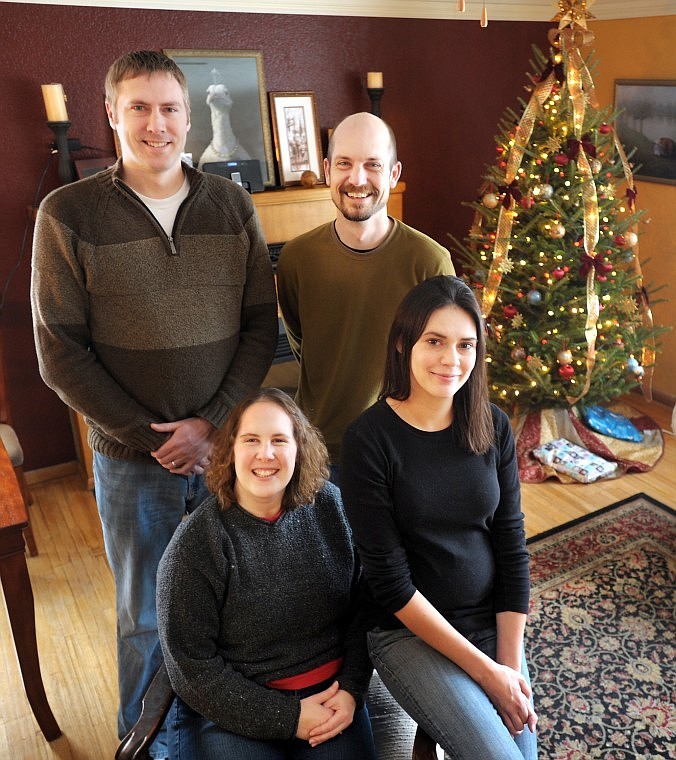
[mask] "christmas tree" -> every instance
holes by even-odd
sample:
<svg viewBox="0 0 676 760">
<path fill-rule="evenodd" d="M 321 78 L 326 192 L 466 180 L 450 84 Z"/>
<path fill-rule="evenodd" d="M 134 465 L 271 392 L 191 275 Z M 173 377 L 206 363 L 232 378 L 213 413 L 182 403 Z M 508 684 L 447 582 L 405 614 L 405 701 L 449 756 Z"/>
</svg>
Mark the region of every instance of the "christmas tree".
<svg viewBox="0 0 676 760">
<path fill-rule="evenodd" d="M 638 257 L 636 191 L 628 158 L 616 135 L 611 110 L 598 108 L 589 64 L 580 51 L 594 39 L 586 23 L 591 16 L 584 0 L 559 0 L 558 27 L 551 30 L 549 57 L 536 50 L 529 82 L 530 98 L 518 113 L 509 108 L 499 125 L 496 163 L 488 169 L 474 207 L 475 219 L 466 242 L 453 241 L 466 277 L 477 293 L 488 327 L 488 371 L 492 399 L 511 414 L 553 407 L 594 405 L 615 399 L 642 382 L 647 395 L 655 353 L 654 339 L 662 330 L 654 326 Z"/>
</svg>

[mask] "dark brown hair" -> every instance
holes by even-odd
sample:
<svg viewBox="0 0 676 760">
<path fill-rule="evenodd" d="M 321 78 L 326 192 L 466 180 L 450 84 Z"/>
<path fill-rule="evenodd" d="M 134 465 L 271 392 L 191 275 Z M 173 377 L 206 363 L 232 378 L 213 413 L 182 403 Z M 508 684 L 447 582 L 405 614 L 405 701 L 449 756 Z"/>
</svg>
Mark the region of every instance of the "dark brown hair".
<svg viewBox="0 0 676 760">
<path fill-rule="evenodd" d="M 190 113 L 190 106 L 188 86 L 185 76 L 174 60 L 157 51 L 141 50 L 127 53 L 119 57 L 109 68 L 105 82 L 105 99 L 115 114 L 117 95 L 117 89 L 120 83 L 124 80 L 146 74 L 165 73 L 174 77 L 181 88 L 188 117 Z"/>
<path fill-rule="evenodd" d="M 234 491 L 236 476 L 234 464 L 234 444 L 244 412 L 257 402 L 271 402 L 280 407 L 291 419 L 297 450 L 294 472 L 283 496 L 282 509 L 289 510 L 314 502 L 317 493 L 322 487 L 329 474 L 327 450 L 320 433 L 307 419 L 290 396 L 276 388 L 264 388 L 245 397 L 234 407 L 223 426 L 214 436 L 209 466 L 206 471 L 206 482 L 211 491 L 218 497 L 223 509 L 229 508 L 236 500 Z"/>
<path fill-rule="evenodd" d="M 471 289 L 458 277 L 441 275 L 430 278 L 414 287 L 402 300 L 395 315 L 388 339 L 384 377 L 380 398 L 389 397 L 398 400 L 406 400 L 411 394 L 411 350 L 423 333 L 432 313 L 445 306 L 455 306 L 465 311 L 474 321 L 477 333 L 476 363 L 467 381 L 453 397 L 453 425 L 463 446 L 474 454 L 483 454 L 492 446 L 495 436 L 487 385 L 485 328 L 479 305 Z"/>
</svg>

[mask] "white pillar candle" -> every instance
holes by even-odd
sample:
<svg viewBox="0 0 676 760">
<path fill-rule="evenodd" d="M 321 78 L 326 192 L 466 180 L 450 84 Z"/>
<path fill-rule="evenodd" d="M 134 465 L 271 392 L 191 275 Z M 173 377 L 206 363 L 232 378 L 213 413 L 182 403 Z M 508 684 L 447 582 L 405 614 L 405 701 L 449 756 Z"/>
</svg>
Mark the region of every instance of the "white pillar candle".
<svg viewBox="0 0 676 760">
<path fill-rule="evenodd" d="M 382 72 L 367 72 L 367 89 L 383 89 L 383 76 Z"/>
<path fill-rule="evenodd" d="M 68 121 L 68 116 L 66 106 L 66 98 L 61 84 L 44 84 L 41 86 L 47 117 L 47 121 L 51 122 Z"/>
</svg>

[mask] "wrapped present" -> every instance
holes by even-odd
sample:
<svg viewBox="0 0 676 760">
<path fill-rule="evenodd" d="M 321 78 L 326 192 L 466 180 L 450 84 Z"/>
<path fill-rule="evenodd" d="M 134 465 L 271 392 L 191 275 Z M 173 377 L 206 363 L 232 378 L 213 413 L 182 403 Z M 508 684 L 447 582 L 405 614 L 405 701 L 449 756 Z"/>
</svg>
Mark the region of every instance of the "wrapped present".
<svg viewBox="0 0 676 760">
<path fill-rule="evenodd" d="M 541 445 L 533 450 L 533 454 L 540 462 L 551 467 L 557 471 L 566 474 L 579 482 L 590 483 L 607 476 L 614 474 L 617 468 L 617 464 L 606 460 L 564 438 L 559 438 Z"/>
<path fill-rule="evenodd" d="M 602 406 L 595 405 L 583 408 L 580 413 L 583 420 L 588 427 L 594 431 L 620 440 L 639 442 L 643 441 L 643 435 L 627 417 Z"/>
</svg>

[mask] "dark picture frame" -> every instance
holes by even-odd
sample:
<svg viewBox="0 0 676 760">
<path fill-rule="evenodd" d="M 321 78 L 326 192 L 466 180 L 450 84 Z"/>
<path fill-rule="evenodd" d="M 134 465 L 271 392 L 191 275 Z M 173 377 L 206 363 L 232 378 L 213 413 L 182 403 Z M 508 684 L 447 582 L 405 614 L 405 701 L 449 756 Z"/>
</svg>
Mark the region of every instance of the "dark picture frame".
<svg viewBox="0 0 676 760">
<path fill-rule="evenodd" d="M 191 128 L 188 134 L 185 150 L 196 167 L 205 162 L 219 162 L 255 159 L 259 161 L 264 185 L 275 185 L 271 134 L 265 84 L 262 52 L 253 50 L 198 50 L 164 49 L 164 54 L 173 59 L 182 70 L 188 83 L 191 108 Z"/>
<path fill-rule="evenodd" d="M 74 163 L 77 179 L 83 179 L 110 167 L 116 163 L 117 159 L 111 155 L 107 155 L 98 157 L 85 159 L 74 159 Z"/>
<path fill-rule="evenodd" d="M 324 174 L 320 132 L 317 116 L 314 92 L 269 92 L 276 155 L 281 184 L 285 186 L 300 184 L 303 171 L 314 171 L 320 183 L 324 181 Z"/>
<path fill-rule="evenodd" d="M 634 167 L 634 179 L 667 184 L 676 184 L 676 80 L 643 80 L 619 79 L 615 82 L 615 108 L 618 113 L 616 123 L 617 133 L 628 154 L 635 149 L 630 159 Z"/>
</svg>

